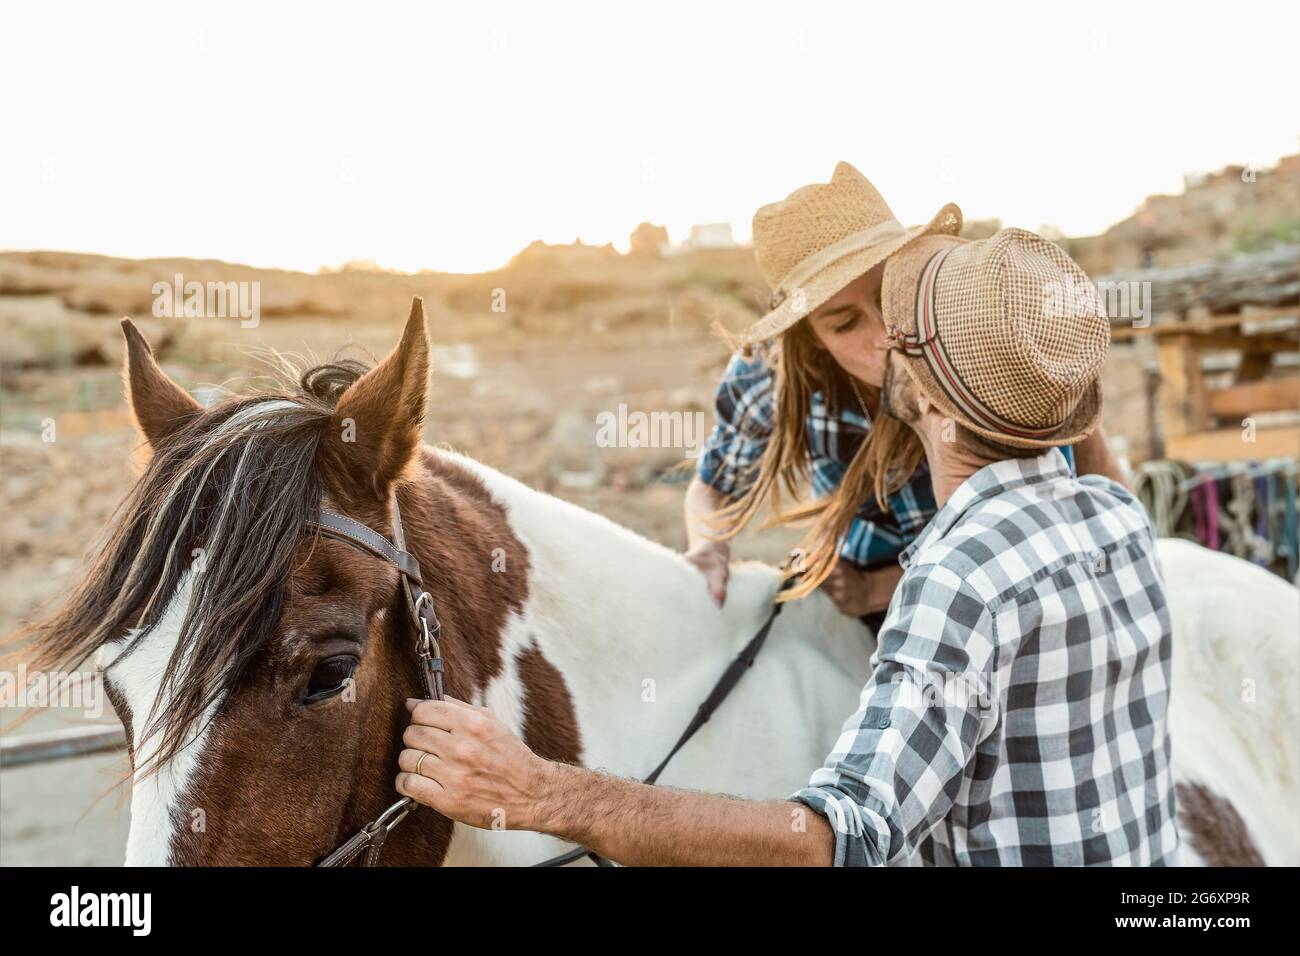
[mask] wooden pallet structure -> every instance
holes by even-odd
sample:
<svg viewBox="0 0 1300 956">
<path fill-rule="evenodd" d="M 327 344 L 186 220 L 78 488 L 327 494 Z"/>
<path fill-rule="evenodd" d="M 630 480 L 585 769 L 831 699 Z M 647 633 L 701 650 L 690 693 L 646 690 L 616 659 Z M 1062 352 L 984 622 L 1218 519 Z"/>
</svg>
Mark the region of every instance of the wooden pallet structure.
<svg viewBox="0 0 1300 956">
<path fill-rule="evenodd" d="M 1148 340 L 1154 344 L 1159 380 L 1154 418 L 1161 433 L 1154 444 L 1158 456 L 1193 462 L 1300 457 L 1300 364 L 1276 362 L 1279 355 L 1300 353 L 1300 247 L 1291 246 L 1221 262 L 1173 269 L 1157 269 L 1098 277 L 1099 288 L 1107 283 L 1146 283 L 1147 321 L 1112 316 L 1112 334 L 1114 342 Z M 1236 353 L 1235 367 L 1228 361 L 1230 384 L 1210 388 L 1205 379 L 1216 373 L 1206 367 L 1213 356 L 1223 366 L 1222 353 Z M 1282 422 L 1256 425 L 1255 418 L 1262 415 Z"/>
</svg>

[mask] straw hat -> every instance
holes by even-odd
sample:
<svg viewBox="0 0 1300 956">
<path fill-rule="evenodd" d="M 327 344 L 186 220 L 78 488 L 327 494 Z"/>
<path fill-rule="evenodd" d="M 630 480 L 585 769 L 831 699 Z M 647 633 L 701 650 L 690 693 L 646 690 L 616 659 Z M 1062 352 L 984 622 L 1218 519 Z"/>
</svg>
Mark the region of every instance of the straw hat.
<svg viewBox="0 0 1300 956">
<path fill-rule="evenodd" d="M 769 312 L 744 332 L 745 343 L 765 341 L 785 331 L 908 242 L 920 236 L 932 233 L 956 235 L 960 230 L 963 216 L 956 205 L 946 204 L 927 225 L 906 229 L 899 223 L 875 187 L 849 163 L 838 163 L 829 184 L 814 184 L 797 189 L 784 200 L 761 207 L 754 216 L 752 232 L 755 255 L 760 269 L 772 288 Z"/>
<path fill-rule="evenodd" d="M 908 369 L 921 392 L 944 413 L 977 434 L 1005 444 L 1033 448 L 1070 444 L 1087 437 L 1097 425 L 1101 410 L 1101 372 L 1110 340 L 1110 326 L 1095 287 L 1080 267 L 1057 245 L 1023 229 L 1007 229 L 979 242 L 936 236 L 923 237 L 889 258 L 885 271 L 881 298 L 892 347 L 901 351 Z"/>
</svg>

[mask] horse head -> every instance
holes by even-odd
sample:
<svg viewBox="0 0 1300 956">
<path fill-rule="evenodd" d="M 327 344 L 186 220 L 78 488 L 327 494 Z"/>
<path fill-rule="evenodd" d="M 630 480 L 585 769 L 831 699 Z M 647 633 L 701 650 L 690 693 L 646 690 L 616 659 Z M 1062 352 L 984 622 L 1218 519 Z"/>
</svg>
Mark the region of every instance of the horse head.
<svg viewBox="0 0 1300 956">
<path fill-rule="evenodd" d="M 35 627 L 44 659 L 65 661 L 98 653 L 107 692 L 127 730 L 133 782 L 128 864 L 310 864 L 391 803 L 395 761 L 406 721 L 405 698 L 422 696 L 397 569 L 370 553 L 315 533 L 312 523 L 324 507 L 382 532 L 390 526 L 390 495 L 399 492 L 412 549 L 449 593 L 465 592 L 464 607 L 438 609 L 452 631 L 475 631 L 489 647 L 496 622 L 485 608 L 509 604 L 487 600 L 481 575 L 463 574 L 482 546 L 484 510 L 444 483 L 420 481 L 429 353 L 422 303 L 416 298 L 399 345 L 372 370 L 356 362 L 334 362 L 305 371 L 296 387 L 202 407 L 161 370 L 142 335 L 126 320 L 128 400 L 150 454 L 143 473 L 113 519 L 104 545 L 61 612 Z M 438 863 L 450 842 L 451 823 L 425 809 L 387 852 L 388 862 Z M 469 697 L 483 663 L 471 642 L 462 642 L 448 692 Z M 447 540 L 443 551 L 428 543 L 441 532 Z"/>
</svg>

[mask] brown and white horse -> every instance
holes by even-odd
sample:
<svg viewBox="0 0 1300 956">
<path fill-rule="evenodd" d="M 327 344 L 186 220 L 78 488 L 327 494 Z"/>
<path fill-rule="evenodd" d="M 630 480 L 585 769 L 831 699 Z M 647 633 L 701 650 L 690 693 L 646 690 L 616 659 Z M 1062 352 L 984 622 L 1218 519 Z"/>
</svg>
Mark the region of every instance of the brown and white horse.
<svg viewBox="0 0 1300 956">
<path fill-rule="evenodd" d="M 141 335 L 127 322 L 127 383 L 133 411 L 153 455 L 116 518 L 101 554 L 63 612 L 35 627 L 47 663 L 99 655 L 113 703 L 128 730 L 134 774 L 128 864 L 311 864 L 390 804 L 408 697 L 419 694 L 395 569 L 375 557 L 304 530 L 322 504 L 383 531 L 390 491 L 397 487 L 408 548 L 417 557 L 441 618 L 448 694 L 491 707 L 539 754 L 632 776 L 645 775 L 668 749 L 725 665 L 763 622 L 779 585 L 777 570 L 754 563 L 735 566 L 725 609 L 715 608 L 698 576 L 680 556 L 589 512 L 536 491 L 469 459 L 422 445 L 429 362 L 422 306 L 417 299 L 397 350 L 372 370 L 343 362 L 305 372 L 298 390 L 234 400 L 205 410 L 160 370 Z M 1295 588 L 1244 562 L 1179 542 L 1161 543 L 1176 632 L 1170 720 L 1186 861 L 1217 864 L 1300 863 L 1297 688 L 1300 602 Z M 872 635 L 817 593 L 784 609 L 757 664 L 718 713 L 674 760 L 661 783 L 754 797 L 777 797 L 797 790 L 828 752 L 869 674 Z M 568 847 L 545 834 L 471 829 L 420 808 L 387 842 L 385 864 L 533 864 Z"/>
</svg>

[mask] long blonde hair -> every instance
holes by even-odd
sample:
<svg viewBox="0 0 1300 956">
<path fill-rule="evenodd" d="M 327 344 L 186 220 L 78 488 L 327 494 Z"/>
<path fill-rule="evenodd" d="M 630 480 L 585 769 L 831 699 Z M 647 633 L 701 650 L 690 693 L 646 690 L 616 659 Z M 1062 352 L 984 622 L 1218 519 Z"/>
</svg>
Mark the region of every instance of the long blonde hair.
<svg viewBox="0 0 1300 956">
<path fill-rule="evenodd" d="M 714 536 L 723 540 L 736 536 L 766 504 L 771 513 L 764 525 L 812 524 L 797 549 L 803 577 L 777 600 L 800 599 L 815 590 L 833 570 L 839 558 L 839 550 L 854 516 L 873 493 L 883 509 L 888 509 L 888 497 L 904 485 L 925 456 L 922 445 L 912 430 L 900 420 L 878 414 L 837 488 L 821 499 L 809 496 L 810 452 L 806 425 L 815 391 L 830 399 L 836 384 L 848 376 L 820 344 L 805 318 L 781 335 L 778 347 L 765 357 L 774 366 L 776 411 L 771 437 L 757 465 L 757 478 L 742 497 L 713 513 Z M 860 395 L 878 405 L 879 389 L 860 384 Z"/>
</svg>

